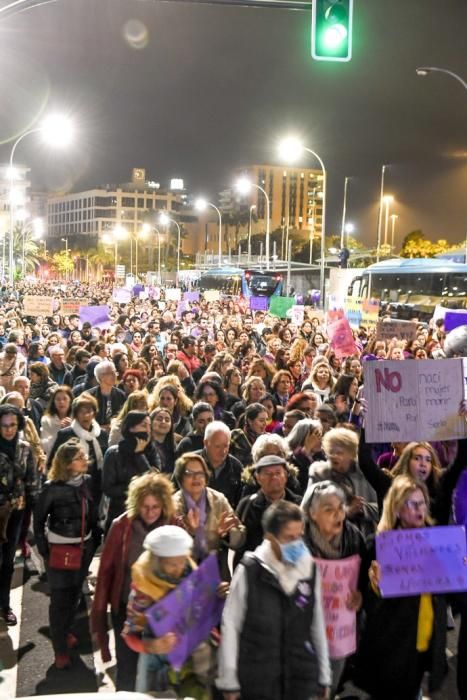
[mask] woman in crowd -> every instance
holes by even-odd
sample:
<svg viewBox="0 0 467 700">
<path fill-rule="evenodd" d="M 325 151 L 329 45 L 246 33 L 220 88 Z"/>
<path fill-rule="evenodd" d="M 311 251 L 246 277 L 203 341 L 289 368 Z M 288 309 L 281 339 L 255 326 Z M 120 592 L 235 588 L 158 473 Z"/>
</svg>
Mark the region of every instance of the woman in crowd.
<svg viewBox="0 0 467 700">
<path fill-rule="evenodd" d="M 193 550 L 193 556 L 196 562 L 201 562 L 210 552 L 220 552 L 221 548 L 239 549 L 243 544 L 245 536 L 245 529 L 236 516 L 226 497 L 221 493 L 207 486 L 210 474 L 206 463 L 202 456 L 196 453 L 186 453 L 177 460 L 174 472 L 174 479 L 179 488 L 174 497 L 175 512 L 182 518 L 183 525 L 192 536 L 194 541 Z M 224 556 L 224 571 L 227 576 L 227 563 Z"/>
<path fill-rule="evenodd" d="M 278 410 L 273 398 L 271 394 L 266 393 L 260 398 L 258 402 L 264 406 L 268 413 L 268 422 L 266 428 L 266 432 L 272 433 L 276 431 L 281 425 L 281 421 L 278 414 Z"/>
<path fill-rule="evenodd" d="M 5 395 L 0 401 L 0 405 L 7 404 L 17 407 L 24 414 L 24 427 L 19 436 L 24 439 L 29 444 L 37 469 L 41 474 L 45 471 L 46 461 L 46 456 L 38 433 L 33 421 L 29 416 L 25 415 L 25 401 L 23 395 L 16 390 Z"/>
<path fill-rule="evenodd" d="M 257 403 L 261 397 L 266 393 L 266 388 L 264 382 L 260 377 L 250 376 L 245 381 L 242 387 L 241 394 L 242 398 L 232 406 L 232 412 L 237 420 L 245 411 L 250 404 Z"/>
<path fill-rule="evenodd" d="M 309 379 L 302 386 L 303 391 L 308 385 L 318 397 L 321 403 L 322 403 L 329 399 L 334 387 L 334 381 L 331 370 L 327 361 L 325 358 L 320 358 L 315 362 Z"/>
<path fill-rule="evenodd" d="M 173 421 L 172 414 L 166 408 L 158 407 L 153 410 L 150 415 L 151 431 L 151 439 L 153 444 L 157 451 L 160 461 L 160 467 L 162 472 L 167 473 L 172 473 L 175 465 L 175 452 L 176 444 L 173 427 Z"/>
<path fill-rule="evenodd" d="M 160 470 L 161 464 L 157 450 L 151 440 L 150 422 L 149 413 L 135 410 L 129 412 L 123 420 L 121 427 L 122 438 L 117 445 L 110 447 L 105 454 L 103 466 L 102 489 L 105 496 L 109 499 L 106 526 L 107 531 L 115 518 L 123 512 L 129 483 L 134 476 L 138 476 L 152 470 Z"/>
<path fill-rule="evenodd" d="M 282 369 L 275 373 L 271 381 L 271 392 L 277 406 L 285 408 L 293 392 L 293 378 L 289 371 Z"/>
<path fill-rule="evenodd" d="M 31 381 L 30 390 L 30 398 L 37 400 L 41 407 L 45 409 L 49 402 L 52 392 L 58 386 L 51 377 L 47 366 L 41 362 L 35 362 L 29 366 L 29 373 Z"/>
<path fill-rule="evenodd" d="M 71 664 L 69 650 L 77 646 L 79 642 L 72 630 L 83 583 L 86 578 L 95 547 L 93 537 L 97 524 L 97 511 L 96 504 L 92 497 L 91 479 L 87 472 L 88 458 L 78 440 L 71 440 L 58 448 L 48 475 L 48 479 L 39 496 L 34 513 L 34 533 L 38 549 L 46 563 L 50 597 L 49 616 L 51 637 L 55 655 L 55 666 L 59 669 L 68 668 Z M 66 554 L 60 556 L 59 552 L 65 550 L 69 552 L 81 549 L 79 567 L 75 570 L 64 569 Z M 55 558 L 54 547 L 57 553 Z"/>
<path fill-rule="evenodd" d="M 287 444 L 292 456 L 291 462 L 298 468 L 300 491 L 302 494 L 306 491 L 308 484 L 310 466 L 313 462 L 324 459 L 324 455 L 321 448 L 322 432 L 322 427 L 319 420 L 308 418 L 297 422 L 287 437 Z"/>
<path fill-rule="evenodd" d="M 339 484 L 346 494 L 347 515 L 350 521 L 358 527 L 365 536 L 372 535 L 376 527 L 379 515 L 377 495 L 360 470 L 357 462 L 358 444 L 358 435 L 352 430 L 345 428 L 334 428 L 324 434 L 322 441 L 322 447 L 326 456 L 326 461 L 316 461 L 310 466 L 308 487 L 303 500 L 308 499 L 308 492 L 312 490 L 313 484 L 327 479 Z"/>
<path fill-rule="evenodd" d="M 129 362 L 128 353 L 120 351 L 112 355 L 112 360 L 114 364 L 117 375 L 117 379 L 119 383 L 123 380 L 123 376 L 126 370 L 129 369 Z"/>
<path fill-rule="evenodd" d="M 72 421 L 69 427 L 62 428 L 58 431 L 56 439 L 48 458 L 48 467 L 52 464 L 55 454 L 60 446 L 72 438 L 77 438 L 88 460 L 87 470 L 91 478 L 91 489 L 95 502 L 99 505 L 102 489 L 101 485 L 102 479 L 102 470 L 104 455 L 108 445 L 107 433 L 101 429 L 96 420 L 98 407 L 96 399 L 88 394 L 84 393 L 73 401 L 71 413 Z"/>
<path fill-rule="evenodd" d="M 70 387 L 66 386 L 57 386 L 53 391 L 50 397 L 49 403 L 41 419 L 41 431 L 40 435 L 42 446 L 47 457 L 48 457 L 55 441 L 59 430 L 70 426 L 72 421 L 71 414 L 71 409 L 73 397 Z"/>
<path fill-rule="evenodd" d="M 131 568 L 143 551 L 143 543 L 147 534 L 157 527 L 175 523 L 172 496 L 173 486 L 165 476 L 150 472 L 134 478 L 130 481 L 126 503 L 126 512 L 114 520 L 106 538 L 101 555 L 91 613 L 91 628 L 94 634 L 104 662 L 110 661 L 109 639 L 107 629 L 107 605 L 111 606 L 112 627 L 114 631 L 117 668 L 116 691 L 134 691 L 135 687 L 138 654 L 127 646 L 121 635 L 126 616 L 126 610 L 130 590 Z"/>
<path fill-rule="evenodd" d="M 268 391 L 273 377 L 275 373 L 274 367 L 263 357 L 258 357 L 253 359 L 250 365 L 247 375 L 247 380 L 251 377 L 259 377 L 263 382 Z"/>
<path fill-rule="evenodd" d="M 360 557 L 360 568 L 357 588 L 349 594 L 346 603 L 349 610 L 360 610 L 363 600 L 363 595 L 366 591 L 368 583 L 368 574 L 369 558 L 366 543 L 360 531 L 346 519 L 346 497 L 344 491 L 332 481 L 324 481 L 315 485 L 307 499 L 302 505 L 305 516 L 305 531 L 304 540 L 313 557 L 332 560 L 343 559 L 356 555 Z M 341 658 L 331 658 L 332 681 L 331 698 L 336 693 L 346 662 L 346 657 Z"/>
<path fill-rule="evenodd" d="M 158 399 L 154 403 L 154 407 L 159 407 L 164 408 L 172 414 L 174 432 L 183 437 L 187 435 L 191 431 L 192 427 L 191 423 L 188 417 L 189 411 L 191 411 L 192 403 L 186 396 L 186 404 L 183 406 L 180 405 L 179 392 L 175 385 L 167 384 L 158 392 Z"/>
<path fill-rule="evenodd" d="M 195 401 L 200 401 L 209 403 L 213 407 L 215 420 L 219 420 L 225 423 L 232 430 L 235 426 L 235 419 L 233 414 L 225 409 L 226 395 L 220 383 L 209 379 L 202 379 L 199 383 L 194 395 Z"/>
<path fill-rule="evenodd" d="M 335 383 L 330 401 L 334 406 L 339 422 L 348 422 L 352 408 L 357 397 L 358 390 L 359 386 L 357 377 L 352 374 L 341 374 Z"/>
<path fill-rule="evenodd" d="M 216 354 L 213 360 L 209 365 L 206 372 L 215 372 L 224 378 L 227 370 L 233 366 L 234 358 L 229 352 L 223 351 Z"/>
<path fill-rule="evenodd" d="M 245 411 L 242 418 L 243 427 L 238 428 L 233 430 L 231 436 L 230 454 L 236 457 L 243 464 L 247 466 L 252 463 L 251 452 L 253 446 L 257 438 L 265 432 L 269 417 L 267 412 L 263 405 L 259 403 L 253 403 L 248 406 Z"/>
<path fill-rule="evenodd" d="M 430 673 L 430 691 L 434 692 L 440 688 L 446 671 L 446 604 L 443 596 L 427 594 L 389 598 L 383 598 L 380 591 L 381 569 L 378 562 L 374 560 L 369 571 L 370 583 L 365 608 L 367 618 L 359 648 L 356 680 L 358 685 L 378 700 L 416 700 L 420 697 L 421 685 L 425 671 Z M 378 534 L 390 530 L 423 528 L 431 525 L 428 490 L 424 484 L 407 474 L 396 477 L 385 498 L 382 517 L 378 527 Z"/>
<path fill-rule="evenodd" d="M 134 392 L 128 396 L 122 408 L 116 417 L 111 420 L 111 426 L 109 438 L 109 447 L 118 443 L 122 436 L 121 429 L 122 423 L 127 414 L 131 411 L 139 411 L 148 412 L 149 408 L 148 393 L 144 390 L 140 390 Z"/>
<path fill-rule="evenodd" d="M 225 407 L 227 411 L 230 411 L 234 404 L 241 400 L 241 395 L 240 393 L 242 381 L 242 376 L 240 370 L 235 366 L 227 369 L 226 373 L 225 373 L 223 386 L 225 393 Z"/>
</svg>

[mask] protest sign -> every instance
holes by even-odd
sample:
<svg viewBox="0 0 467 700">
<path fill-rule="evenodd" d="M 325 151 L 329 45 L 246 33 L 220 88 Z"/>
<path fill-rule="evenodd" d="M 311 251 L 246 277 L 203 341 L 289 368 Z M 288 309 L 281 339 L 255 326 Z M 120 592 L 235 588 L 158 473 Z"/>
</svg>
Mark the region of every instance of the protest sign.
<svg viewBox="0 0 467 700">
<path fill-rule="evenodd" d="M 270 315 L 285 319 L 287 316 L 287 312 L 295 303 L 295 299 L 291 297 L 272 296 L 269 301 L 269 313 Z"/>
<path fill-rule="evenodd" d="M 169 633 L 175 633 L 177 637 L 177 643 L 175 647 L 167 656 L 172 667 L 178 672 L 199 644 L 209 639 L 210 630 L 220 623 L 224 602 L 217 596 L 216 590 L 221 581 L 219 571 L 216 554 L 211 554 L 173 591 L 149 608 L 145 613 L 149 626 L 157 638 Z"/>
<path fill-rule="evenodd" d="M 89 300 L 84 298 L 78 298 L 76 299 L 65 299 L 61 301 L 60 308 L 60 312 L 62 316 L 74 314 L 79 314 L 79 308 L 89 305 Z"/>
<path fill-rule="evenodd" d="M 160 311 L 164 311 L 166 308 L 166 302 L 164 301 L 158 301 L 157 304 L 158 308 Z"/>
<path fill-rule="evenodd" d="M 221 297 L 220 292 L 219 290 L 205 290 L 204 293 L 204 298 L 206 302 L 210 302 L 219 301 Z"/>
<path fill-rule="evenodd" d="M 357 349 L 351 328 L 347 319 L 345 318 L 340 318 L 327 324 L 326 329 L 332 347 L 336 355 L 336 357 L 341 358 L 347 357 L 355 353 Z"/>
<path fill-rule="evenodd" d="M 461 525 L 467 526 L 467 470 L 464 469 L 459 478 L 457 483 L 453 501 L 454 505 L 455 521 Z"/>
<path fill-rule="evenodd" d="M 190 309 L 190 304 L 186 301 L 182 300 L 177 303 L 176 315 L 176 319 L 179 320 L 181 319 L 183 312 L 184 312 Z"/>
<path fill-rule="evenodd" d="M 289 309 L 287 313 L 287 317 L 297 326 L 302 326 L 304 319 L 304 306 L 300 305 L 294 305 Z"/>
<path fill-rule="evenodd" d="M 131 302 L 132 294 L 131 290 L 124 287 L 117 287 L 113 289 L 113 293 L 112 298 L 114 302 L 126 304 Z"/>
<path fill-rule="evenodd" d="M 463 438 L 467 436 L 466 422 L 458 413 L 460 403 L 464 398 L 464 387 L 465 383 L 463 362 L 461 358 L 448 360 L 400 361 L 372 361 L 364 363 L 364 383 L 368 409 L 366 416 L 366 438 L 369 443 L 390 442 L 409 442 L 414 440 L 433 441 Z"/>
<path fill-rule="evenodd" d="M 54 298 L 52 297 L 25 295 L 23 299 L 24 314 L 28 316 L 49 316 L 53 314 L 54 308 Z"/>
<path fill-rule="evenodd" d="M 378 340 L 392 341 L 395 337 L 398 340 L 405 340 L 409 343 L 416 338 L 417 330 L 417 325 L 414 321 L 396 320 L 386 320 L 378 322 L 377 327 L 376 336 Z"/>
<path fill-rule="evenodd" d="M 139 291 L 139 299 L 142 301 L 146 300 L 149 298 L 149 294 L 148 290 L 143 288 L 143 289 Z"/>
<path fill-rule="evenodd" d="M 251 296 L 249 299 L 249 304 L 250 310 L 255 311 L 268 311 L 269 305 L 269 297 L 259 297 Z"/>
<path fill-rule="evenodd" d="M 169 288 L 165 289 L 165 297 L 166 301 L 180 301 L 181 297 L 181 289 L 179 288 Z"/>
<path fill-rule="evenodd" d="M 200 297 L 200 293 L 197 291 L 193 291 L 189 292 L 184 292 L 183 295 L 183 299 L 184 301 L 193 302 L 198 302 Z"/>
<path fill-rule="evenodd" d="M 436 305 L 435 310 L 433 314 L 433 321 L 435 322 L 440 319 L 444 319 L 446 314 L 448 310 L 446 307 L 440 305 Z"/>
<path fill-rule="evenodd" d="M 109 307 L 105 304 L 100 306 L 80 306 L 79 312 L 81 323 L 88 322 L 94 327 L 103 329 L 111 326 L 109 311 Z"/>
<path fill-rule="evenodd" d="M 446 333 L 447 333 L 456 328 L 463 325 L 467 325 L 467 311 L 463 310 L 450 310 L 445 314 L 444 321 L 444 326 Z"/>
<path fill-rule="evenodd" d="M 380 533 L 376 538 L 377 560 L 381 568 L 380 590 L 383 597 L 397 597 L 418 595 L 424 593 L 443 593 L 461 591 L 467 591 L 466 529 L 461 526 L 438 526 L 436 527 L 392 530 Z"/>
<path fill-rule="evenodd" d="M 306 320 L 311 320 L 315 318 L 317 319 L 320 325 L 324 323 L 324 313 L 322 310 L 309 306 L 305 306 L 305 314 Z"/>
<path fill-rule="evenodd" d="M 362 304 L 362 312 L 361 325 L 367 328 L 367 329 L 376 327 L 378 321 L 380 309 L 380 301 L 373 299 L 363 299 Z"/>
<path fill-rule="evenodd" d="M 356 611 L 347 609 L 346 600 L 349 593 L 357 590 L 357 583 L 361 559 L 358 554 L 341 560 L 327 560 L 316 558 L 314 560 L 320 572 L 321 578 L 321 590 L 327 639 L 330 657 L 334 659 L 346 657 L 354 653 L 357 645 L 356 624 Z"/>
</svg>

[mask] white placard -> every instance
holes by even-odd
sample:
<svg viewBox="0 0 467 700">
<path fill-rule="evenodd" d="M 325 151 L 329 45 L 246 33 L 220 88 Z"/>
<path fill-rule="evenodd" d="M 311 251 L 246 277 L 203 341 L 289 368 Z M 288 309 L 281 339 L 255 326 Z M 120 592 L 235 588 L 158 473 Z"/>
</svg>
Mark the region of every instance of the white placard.
<svg viewBox="0 0 467 700">
<path fill-rule="evenodd" d="M 181 298 L 181 289 L 179 288 L 167 288 L 165 291 L 165 297 L 166 301 L 179 301 Z"/>
</svg>

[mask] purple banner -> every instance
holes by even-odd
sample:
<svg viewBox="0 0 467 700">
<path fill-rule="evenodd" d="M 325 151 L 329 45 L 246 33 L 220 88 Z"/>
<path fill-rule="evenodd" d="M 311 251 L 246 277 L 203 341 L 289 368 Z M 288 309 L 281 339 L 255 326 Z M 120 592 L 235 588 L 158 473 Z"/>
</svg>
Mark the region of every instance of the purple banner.
<svg viewBox="0 0 467 700">
<path fill-rule="evenodd" d="M 459 525 L 463 525 L 467 527 L 467 471 L 464 469 L 457 483 L 454 499 L 454 504 L 456 521 Z"/>
<path fill-rule="evenodd" d="M 175 670 L 179 670 L 197 647 L 203 642 L 208 640 L 211 629 L 220 623 L 224 602 L 217 595 L 216 590 L 221 581 L 216 554 L 211 554 L 202 563 L 199 568 L 195 570 L 173 591 L 149 608 L 145 613 L 149 626 L 156 637 L 160 637 L 168 633 L 176 633 L 178 641 L 177 645 L 167 656 L 171 665 Z"/>
<path fill-rule="evenodd" d="M 88 322 L 94 327 L 103 329 L 104 328 L 109 328 L 111 324 L 109 313 L 109 308 L 106 304 L 101 306 L 84 306 L 80 307 L 79 312 L 81 323 Z"/>
<path fill-rule="evenodd" d="M 269 297 L 256 297 L 252 296 L 249 300 L 250 304 L 250 310 L 259 311 L 267 311 L 269 307 Z"/>
<path fill-rule="evenodd" d="M 381 579 L 379 585 L 383 597 L 398 597 L 418 595 L 424 593 L 439 593 L 467 591 L 467 565 L 465 528 L 460 526 L 426 527 L 425 528 L 392 530 L 380 533 L 376 539 L 377 560 L 381 568 Z"/>
<path fill-rule="evenodd" d="M 196 291 L 192 291 L 194 292 L 184 292 L 183 295 L 183 300 L 189 302 L 198 302 L 200 297 L 200 293 Z"/>
<path fill-rule="evenodd" d="M 176 320 L 180 320 L 182 316 L 182 313 L 190 309 L 189 303 L 185 300 L 184 300 L 177 302 L 176 316 Z"/>
<path fill-rule="evenodd" d="M 444 319 L 444 325 L 446 333 L 460 326 L 467 325 L 467 312 L 446 312 Z"/>
</svg>

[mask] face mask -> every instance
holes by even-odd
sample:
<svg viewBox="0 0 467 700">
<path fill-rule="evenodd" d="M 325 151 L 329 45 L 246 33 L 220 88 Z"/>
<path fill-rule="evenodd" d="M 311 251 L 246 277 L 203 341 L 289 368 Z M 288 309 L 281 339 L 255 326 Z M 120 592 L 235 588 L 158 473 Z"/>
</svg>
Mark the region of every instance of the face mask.
<svg viewBox="0 0 467 700">
<path fill-rule="evenodd" d="M 144 432 L 142 431 L 140 432 L 136 432 L 131 434 L 137 439 L 140 439 L 148 442 L 150 437 L 148 432 Z"/>
<path fill-rule="evenodd" d="M 290 565 L 295 565 L 306 553 L 308 551 L 302 539 L 297 539 L 297 540 L 284 544 L 280 544 L 281 553 L 283 562 Z"/>
</svg>

